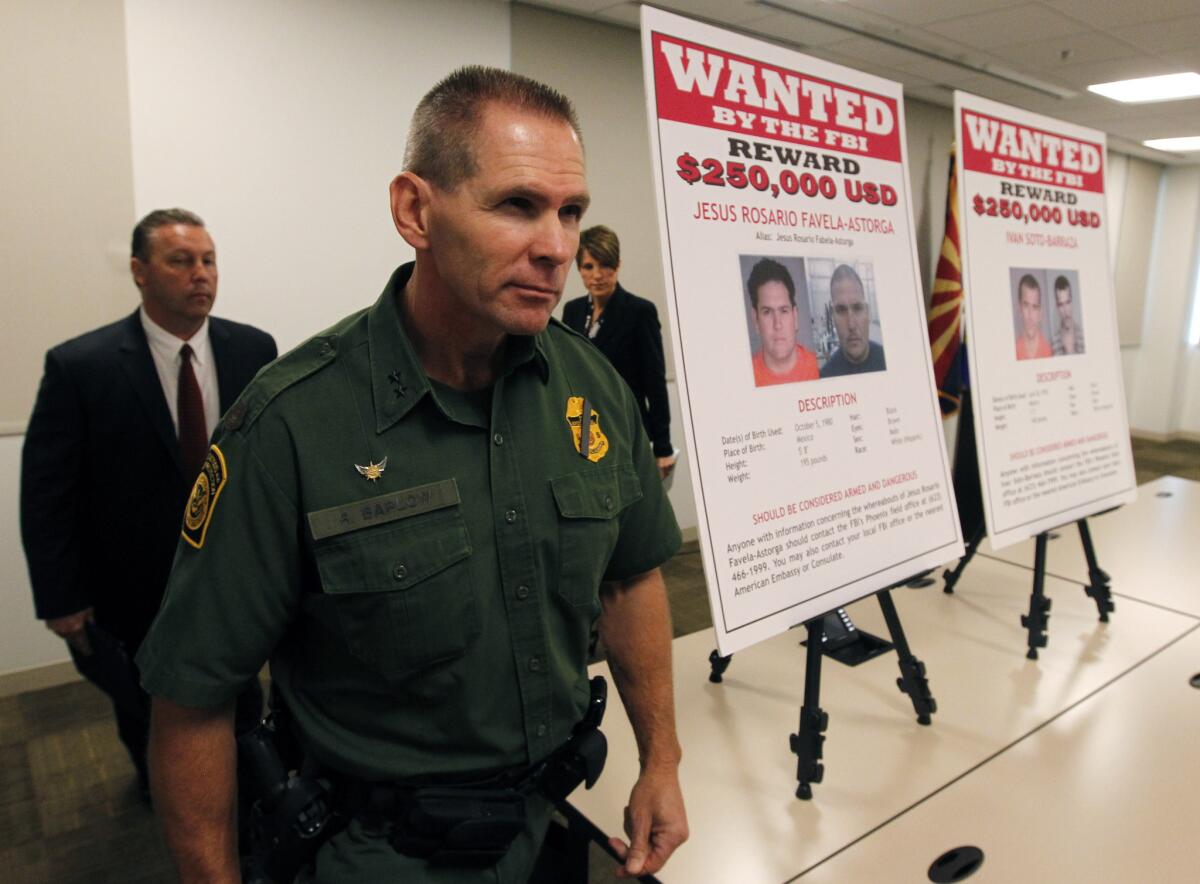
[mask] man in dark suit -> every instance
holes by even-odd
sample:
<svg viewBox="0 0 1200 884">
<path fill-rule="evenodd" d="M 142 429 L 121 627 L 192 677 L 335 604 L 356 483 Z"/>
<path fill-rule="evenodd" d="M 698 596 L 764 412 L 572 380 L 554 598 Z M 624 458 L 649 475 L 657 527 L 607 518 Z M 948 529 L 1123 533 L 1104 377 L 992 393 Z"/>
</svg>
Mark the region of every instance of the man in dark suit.
<svg viewBox="0 0 1200 884">
<path fill-rule="evenodd" d="M 22 457 L 21 526 L 38 618 L 67 642 L 78 670 L 112 697 L 120 737 L 131 755 L 145 793 L 149 703 L 132 660 L 158 610 L 174 556 L 189 490 L 196 479 L 217 421 L 259 369 L 278 355 L 272 336 L 252 327 L 209 316 L 218 282 L 214 245 L 199 217 L 182 209 L 153 211 L 134 228 L 130 267 L 142 301 L 140 309 L 123 319 L 56 346 L 46 354 L 44 373 L 27 431 Z M 256 689 L 246 696 L 244 716 L 256 718 Z"/>
</svg>

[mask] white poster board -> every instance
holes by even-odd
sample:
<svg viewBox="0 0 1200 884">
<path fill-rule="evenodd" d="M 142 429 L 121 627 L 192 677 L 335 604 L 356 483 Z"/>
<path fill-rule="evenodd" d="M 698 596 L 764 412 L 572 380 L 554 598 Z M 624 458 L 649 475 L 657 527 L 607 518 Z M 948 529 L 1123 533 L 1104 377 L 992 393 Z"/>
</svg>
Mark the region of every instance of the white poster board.
<svg viewBox="0 0 1200 884">
<path fill-rule="evenodd" d="M 986 522 L 992 546 L 999 548 L 1136 498 L 1136 485 L 1125 404 L 1108 245 L 1105 188 L 1105 134 L 956 91 L 955 110 L 963 271 L 972 400 Z"/>
<path fill-rule="evenodd" d="M 698 512 L 702 555 L 719 650 L 726 655 L 963 553 L 933 379 L 911 218 L 901 90 L 897 84 L 642 6 L 642 42 L 657 202 L 681 406 Z"/>
</svg>

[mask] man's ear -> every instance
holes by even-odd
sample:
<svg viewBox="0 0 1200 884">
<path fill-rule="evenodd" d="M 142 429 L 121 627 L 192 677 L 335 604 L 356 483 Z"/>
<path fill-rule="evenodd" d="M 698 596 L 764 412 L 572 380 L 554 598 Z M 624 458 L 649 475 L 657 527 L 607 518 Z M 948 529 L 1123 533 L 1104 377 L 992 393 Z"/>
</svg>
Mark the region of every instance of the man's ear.
<svg viewBox="0 0 1200 884">
<path fill-rule="evenodd" d="M 421 250 L 429 248 L 429 218 L 432 193 L 430 184 L 414 173 L 407 171 L 400 174 L 391 182 L 389 190 L 392 217 L 397 230 L 403 239 L 415 249 Z"/>
<path fill-rule="evenodd" d="M 142 261 L 136 257 L 130 257 L 130 268 L 131 274 L 136 286 L 140 289 L 143 287 L 145 276 L 145 267 Z"/>
</svg>

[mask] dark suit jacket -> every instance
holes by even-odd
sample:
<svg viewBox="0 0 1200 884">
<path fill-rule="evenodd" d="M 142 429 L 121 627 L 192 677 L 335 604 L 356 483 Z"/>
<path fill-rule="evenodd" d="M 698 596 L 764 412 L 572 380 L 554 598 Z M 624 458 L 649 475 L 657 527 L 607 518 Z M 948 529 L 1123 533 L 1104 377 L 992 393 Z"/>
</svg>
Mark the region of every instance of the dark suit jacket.
<svg viewBox="0 0 1200 884">
<path fill-rule="evenodd" d="M 187 496 L 194 477 L 183 475 L 177 436 L 137 310 L 131 316 L 54 347 L 46 355 L 44 374 L 27 431 L 22 455 L 21 528 L 39 619 L 63 617 L 93 605 L 98 624 L 136 650 L 157 612 L 173 560 Z M 210 317 L 209 334 L 217 371 L 221 413 L 229 407 L 260 368 L 278 355 L 272 336 L 250 326 Z"/>
<path fill-rule="evenodd" d="M 592 341 L 605 355 L 632 390 L 641 410 L 644 425 L 657 457 L 669 456 L 673 450 L 670 438 L 670 415 L 665 376 L 665 365 L 660 323 L 654 303 L 627 292 L 618 284 L 603 313 L 600 331 Z M 563 322 L 569 327 L 584 335 L 589 312 L 588 296 L 570 300 L 564 307 Z"/>
</svg>

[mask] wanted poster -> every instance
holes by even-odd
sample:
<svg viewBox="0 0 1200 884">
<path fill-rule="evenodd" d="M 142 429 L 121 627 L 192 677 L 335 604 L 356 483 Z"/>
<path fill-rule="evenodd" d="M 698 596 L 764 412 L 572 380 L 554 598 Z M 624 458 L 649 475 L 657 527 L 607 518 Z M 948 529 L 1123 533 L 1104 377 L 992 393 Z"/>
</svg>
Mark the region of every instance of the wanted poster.
<svg viewBox="0 0 1200 884">
<path fill-rule="evenodd" d="M 1136 486 L 1125 405 L 1109 257 L 1105 191 L 1105 134 L 958 92 L 955 105 L 962 254 L 971 390 L 986 523 L 993 548 L 999 548 L 1134 499 Z"/>
<path fill-rule="evenodd" d="M 697 501 L 701 547 L 719 650 L 726 655 L 963 553 L 932 372 L 911 218 L 901 90 L 897 84 L 643 6 L 643 58 L 662 249 L 682 410 Z"/>
</svg>

